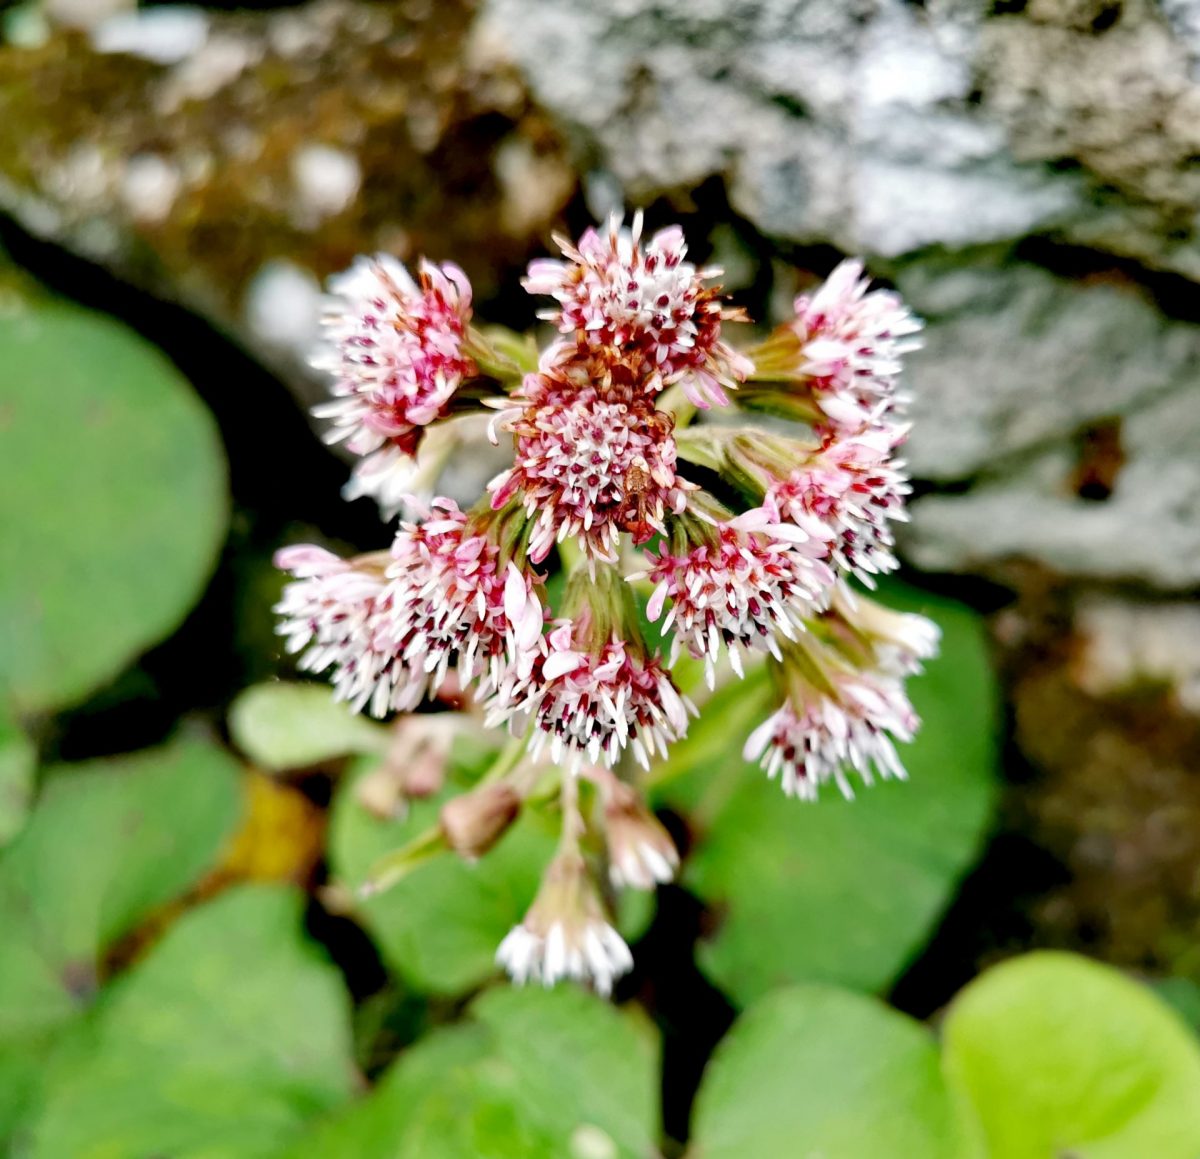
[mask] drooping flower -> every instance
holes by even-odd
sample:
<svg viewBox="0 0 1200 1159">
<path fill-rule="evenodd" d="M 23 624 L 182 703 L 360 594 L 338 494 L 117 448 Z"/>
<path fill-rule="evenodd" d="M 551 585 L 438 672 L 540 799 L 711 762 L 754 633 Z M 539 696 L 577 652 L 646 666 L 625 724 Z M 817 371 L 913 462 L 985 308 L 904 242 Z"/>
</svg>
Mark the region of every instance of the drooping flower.
<svg viewBox="0 0 1200 1159">
<path fill-rule="evenodd" d="M 631 533 L 637 543 L 662 530 L 665 512 L 682 510 L 688 485 L 677 478 L 672 417 L 654 408 L 653 402 L 620 382 L 594 383 L 584 363 L 569 363 L 527 377 L 521 391 L 499 421 L 516 436 L 515 465 L 491 482 L 492 504 L 497 511 L 518 495 L 534 525 L 528 549 L 532 562 L 541 563 L 557 543 L 574 537 L 590 560 L 616 561 L 622 531 Z"/>
<path fill-rule="evenodd" d="M 807 462 L 769 484 L 762 506 L 773 521 L 798 525 L 815 539 L 827 540 L 831 560 L 841 569 L 856 575 L 868 586 L 874 586 L 874 576 L 894 570 L 898 565 L 893 551 L 895 542 L 892 521 L 906 521 L 905 498 L 912 490 L 900 462 L 892 459 L 894 431 L 876 427 L 851 436 L 829 439 Z"/>
<path fill-rule="evenodd" d="M 673 554 L 664 547 L 658 554 L 648 553 L 648 571 L 629 578 L 649 577 L 656 585 L 646 611 L 651 623 L 659 619 L 668 600 L 671 606 L 662 624 L 662 634 L 672 633 L 671 665 L 684 647 L 693 658 L 704 659 L 710 688 L 722 646 L 727 649 L 736 673 L 742 672 L 739 650 L 780 654 L 778 638 L 793 639 L 804 630 L 804 619 L 814 613 L 835 579 L 824 560 L 828 545 L 797 527 L 773 525 L 761 511 L 753 511 L 712 528 L 709 535 L 683 554 Z"/>
<path fill-rule="evenodd" d="M 594 770 L 590 776 L 598 780 L 604 804 L 604 829 L 607 848 L 610 879 L 615 887 L 651 890 L 658 884 L 669 883 L 674 877 L 679 864 L 678 850 L 662 823 L 652 814 L 635 788 L 603 770 Z"/>
<path fill-rule="evenodd" d="M 939 626 L 924 615 L 897 612 L 840 584 L 833 594 L 829 611 L 822 617 L 822 623 L 843 653 L 849 655 L 856 665 L 877 670 L 889 676 L 902 677 L 921 671 L 922 662 L 937 655 L 941 633 Z"/>
<path fill-rule="evenodd" d="M 772 780 L 778 774 L 785 795 L 816 801 L 820 787 L 832 780 L 847 799 L 854 795 L 846 773 L 849 766 L 870 786 L 876 773 L 883 779 L 905 779 L 907 775 L 896 751 L 894 741 L 911 741 L 919 722 L 899 680 L 864 673 L 839 679 L 833 690 L 810 686 L 800 695 L 790 694 L 780 709 L 753 731 L 744 748 L 744 759 L 759 762 Z"/>
<path fill-rule="evenodd" d="M 324 441 L 344 444 L 357 455 L 377 457 L 375 462 L 359 465 L 356 493 L 374 493 L 401 457 L 413 454 L 424 428 L 443 415 L 463 380 L 477 372 L 466 348 L 472 289 L 461 269 L 451 264 L 421 263 L 416 282 L 401 262 L 384 253 L 371 258 L 361 258 L 345 272 L 330 279 L 330 296 L 325 319 L 326 338 L 312 365 L 334 374 L 333 401 L 314 407 L 313 414 L 332 421 Z"/>
<path fill-rule="evenodd" d="M 728 405 L 725 390 L 735 388 L 753 369 L 748 359 L 720 339 L 722 321 L 743 319 L 741 312 L 722 305 L 718 287 L 704 284 L 722 273 L 717 267 L 699 269 L 685 260 L 687 249 L 682 230 L 676 226 L 661 230 L 642 245 L 642 214 L 635 214 L 631 229 L 623 229 L 620 215 L 612 215 L 606 235 L 589 228 L 576 245 L 558 236 L 555 240 L 568 260 L 538 259 L 531 263 L 524 284 L 529 293 L 554 296 L 559 306 L 540 315 L 590 347 L 640 353 L 658 374 L 645 380 L 652 391 L 680 381 L 688 398 L 699 408 Z"/>
<path fill-rule="evenodd" d="M 584 859 L 576 850 L 564 850 L 550 863 L 534 903 L 523 920 L 508 933 L 497 950 L 496 959 L 518 985 L 535 980 L 548 988 L 566 977 L 591 984 L 604 997 L 611 993 L 613 982 L 631 969 L 634 961 L 626 944 L 605 918 L 601 899 Z"/>
<path fill-rule="evenodd" d="M 902 356 L 920 345 L 911 337 L 921 329 L 921 322 L 913 316 L 896 293 L 883 290 L 868 291 L 870 280 L 863 276 L 862 262 L 848 259 L 840 263 L 814 294 L 796 297 L 794 322 L 789 324 L 800 344 L 799 371 L 809 377 L 817 402 L 834 426 L 854 433 L 884 417 L 893 405 Z"/>
<path fill-rule="evenodd" d="M 494 723 L 528 715 L 532 720 L 529 752 L 535 759 L 547 748 L 552 761 L 576 771 L 583 761 L 613 767 L 628 747 L 642 767 L 648 767 L 651 755 L 665 755 L 668 744 L 684 736 L 691 704 L 681 695 L 658 657 L 647 654 L 643 647 L 614 633 L 606 642 L 596 643 L 587 612 L 576 620 L 562 619 L 546 639 L 546 654 L 538 659 L 528 681 L 519 681 L 491 700 L 489 720 Z"/>
</svg>

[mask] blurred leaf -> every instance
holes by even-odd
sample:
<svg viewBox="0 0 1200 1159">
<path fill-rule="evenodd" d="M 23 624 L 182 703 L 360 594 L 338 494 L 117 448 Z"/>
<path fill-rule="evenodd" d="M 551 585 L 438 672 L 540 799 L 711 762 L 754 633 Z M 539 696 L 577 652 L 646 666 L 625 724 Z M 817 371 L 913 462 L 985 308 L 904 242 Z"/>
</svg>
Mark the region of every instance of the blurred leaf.
<svg viewBox="0 0 1200 1159">
<path fill-rule="evenodd" d="M 890 585 L 884 599 L 890 605 L 929 614 L 944 630 L 942 654 L 910 683 L 911 699 L 925 722 L 916 743 L 901 748 L 911 781 L 878 783 L 845 802 L 832 787 L 814 804 L 787 799 L 761 770 L 742 761 L 740 750 L 749 731 L 772 710 L 767 679 L 761 669 L 715 696 L 659 776 L 659 801 L 683 811 L 700 833 L 684 869 L 683 882 L 717 909 L 721 922 L 713 938 L 698 948 L 704 970 L 742 1004 L 785 982 L 804 980 L 828 981 L 867 991 L 883 990 L 922 947 L 978 851 L 994 800 L 995 690 L 979 618 L 962 606 Z"/>
<path fill-rule="evenodd" d="M 974 1153 L 955 1115 L 941 1073 L 937 1048 L 927 1029 L 874 999 L 819 984 L 781 989 L 751 1006 L 723 1039 L 705 1071 L 694 1109 L 692 1139 L 696 1155 L 707 1159 L 739 1159 L 750 1156 L 819 1156 L 824 1159 L 968 1159 Z"/>
<path fill-rule="evenodd" d="M 0 1140 L 28 1108 L 54 1036 L 93 1003 L 103 952 L 161 905 L 191 885 L 214 860 L 236 821 L 239 804 L 237 765 L 220 750 L 194 742 L 180 742 L 153 752 L 49 770 L 44 792 L 26 826 L 0 858 L 0 918 L 5 932 L 0 947 Z"/>
<path fill-rule="evenodd" d="M 1200 1154 L 1200 1048 L 1178 1018 L 1147 990 L 1112 968 L 1066 953 L 1036 952 L 996 967 L 968 986 L 953 1003 L 943 1029 L 946 1078 L 974 1110 L 981 1124 L 989 1159 L 1027 1159 L 1034 1156 L 1070 1156 L 1087 1159 L 1193 1159 Z"/>
<path fill-rule="evenodd" d="M 130 930 L 153 909 L 191 885 L 213 862 L 237 818 L 239 799 L 237 764 L 219 749 L 195 742 L 178 742 L 159 751 L 50 769 L 42 796 L 26 827 L 0 858 L 0 921 L 7 934 L 0 942 L 0 1041 L 14 1034 L 44 1029 L 76 1013 L 91 998 L 103 949 Z"/>
<path fill-rule="evenodd" d="M 210 573 L 225 530 L 227 507 L 224 459 L 215 423 L 176 369 L 155 349 L 113 320 L 62 302 L 40 302 L 0 313 L 0 356 L 5 386 L 0 412 L 0 662 L 0 690 L 23 711 L 48 709 L 75 701 L 116 674 L 129 660 L 173 630 L 198 597 Z"/>
<path fill-rule="evenodd" d="M 297 788 L 252 771 L 243 780 L 246 803 L 242 824 L 234 835 L 216 871 L 216 876 L 222 880 L 305 883 L 311 876 L 324 851 L 324 812 Z"/>
<path fill-rule="evenodd" d="M 89 1045 L 50 1073 L 43 1109 L 30 1134 L 31 1159 L 136 1159 L 145 1156 L 169 1156 L 173 1159 L 242 1159 L 276 1154 L 311 1118 L 343 1101 L 353 1089 L 348 999 L 338 973 L 303 935 L 303 897 L 298 891 L 276 886 L 241 886 L 180 918 L 149 957 L 112 985 L 90 1028 Z"/>
<path fill-rule="evenodd" d="M 513 1159 L 643 1159 L 656 1153 L 658 1088 L 656 1042 L 649 1042 L 637 1026 L 601 1000 L 568 985 L 548 991 L 496 989 L 476 1000 L 467 1023 L 435 1032 L 401 1055 L 370 1097 L 311 1136 L 286 1159 L 325 1159 L 330 1156 L 352 1156 L 356 1159 Z"/>
<path fill-rule="evenodd" d="M 1200 1033 L 1200 984 L 1189 978 L 1181 977 L 1169 977 L 1156 982 L 1153 986 L 1154 993 L 1179 1014 L 1193 1031 Z"/>
<path fill-rule="evenodd" d="M 33 744 L 16 725 L 0 714 L 0 845 L 6 844 L 23 826 L 32 801 L 37 753 Z"/>
<path fill-rule="evenodd" d="M 415 870 L 386 891 L 361 903 L 358 910 L 390 965 L 414 988 L 437 994 L 459 994 L 495 974 L 494 957 L 499 942 L 522 917 L 537 890 L 542 869 L 552 855 L 558 839 L 541 818 L 528 809 L 497 846 L 476 864 L 468 864 L 452 853 L 444 853 Z M 453 784 L 435 798 L 414 802 L 404 821 L 382 821 L 363 808 L 354 789 L 358 778 L 367 774 L 366 768 L 338 785 L 330 822 L 329 853 L 333 877 L 356 888 L 379 859 L 436 825 L 441 803 L 463 786 Z"/>
<path fill-rule="evenodd" d="M 229 712 L 230 735 L 237 747 L 257 766 L 270 771 L 301 768 L 350 754 L 384 751 L 389 741 L 389 730 L 351 711 L 346 704 L 334 701 L 331 689 L 325 684 L 265 683 L 248 688 L 237 697 Z"/>
</svg>

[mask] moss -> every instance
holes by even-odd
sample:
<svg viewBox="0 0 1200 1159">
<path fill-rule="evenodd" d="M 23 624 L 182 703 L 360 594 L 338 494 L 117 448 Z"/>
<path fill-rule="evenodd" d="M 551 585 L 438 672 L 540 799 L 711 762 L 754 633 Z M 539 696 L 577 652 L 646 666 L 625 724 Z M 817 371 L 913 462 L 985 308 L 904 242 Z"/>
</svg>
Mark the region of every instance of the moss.
<svg viewBox="0 0 1200 1159">
<path fill-rule="evenodd" d="M 563 157 L 562 143 L 502 64 L 470 66 L 465 44 L 473 11 L 461 0 L 426 5 L 370 4 L 326 0 L 303 8 L 263 14 L 212 14 L 209 47 L 220 42 L 249 63 L 208 96 L 190 95 L 208 49 L 175 66 L 94 53 L 85 37 L 61 32 L 39 49 L 0 48 L 0 178 L 20 195 L 53 208 L 61 217 L 60 239 L 69 242 L 96 221 L 110 226 L 116 249 L 104 259 L 130 279 L 182 298 L 224 322 L 236 319 L 245 285 L 266 260 L 281 256 L 323 275 L 345 265 L 354 254 L 379 247 L 409 258 L 421 253 L 460 260 L 486 298 L 501 274 L 525 259 L 549 220 L 530 222 L 520 237 L 504 233 L 498 208 L 507 193 L 496 176 L 496 154 L 506 141 L 522 138 L 536 157 Z M 300 206 L 292 171 L 297 149 L 320 142 L 354 155 L 363 177 L 358 195 L 341 213 L 316 220 Z M 135 219 L 121 194 L 129 160 L 148 153 L 162 160 L 178 178 L 178 192 L 165 216 Z M 91 191 L 71 178 L 86 163 Z M 567 183 L 551 218 L 571 193 Z"/>
</svg>

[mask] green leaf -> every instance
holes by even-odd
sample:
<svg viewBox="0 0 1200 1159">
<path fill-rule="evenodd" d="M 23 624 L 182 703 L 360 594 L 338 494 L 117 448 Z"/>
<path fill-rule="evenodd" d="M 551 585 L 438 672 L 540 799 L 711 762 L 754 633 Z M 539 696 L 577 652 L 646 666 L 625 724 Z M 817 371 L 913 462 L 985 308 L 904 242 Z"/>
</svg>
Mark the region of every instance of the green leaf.
<svg viewBox="0 0 1200 1159">
<path fill-rule="evenodd" d="M 160 353 L 113 320 L 62 302 L 39 302 L 0 314 L 0 357 L 5 383 L 0 415 L 0 647 L 0 698 L 10 698 L 20 711 L 44 710 L 73 702 L 110 679 L 135 656 L 173 631 L 202 591 L 224 535 L 227 513 L 226 468 L 213 419 L 174 367 Z"/>
<path fill-rule="evenodd" d="M 386 891 L 361 903 L 361 917 L 390 965 L 414 988 L 436 994 L 459 994 L 495 974 L 494 957 L 497 946 L 513 925 L 520 921 L 536 893 L 542 870 L 554 852 L 558 835 L 537 815 L 528 809 L 496 846 L 476 864 L 469 864 L 451 853 L 444 853 L 415 870 Z M 354 786 L 366 771 L 342 781 L 335 798 L 330 823 L 329 849 L 333 877 L 356 888 L 382 856 L 404 845 L 437 823 L 439 805 L 463 787 L 453 784 L 435 798 L 414 802 L 404 821 L 382 821 L 368 812 L 358 801 Z"/>
<path fill-rule="evenodd" d="M 657 1130 L 657 1043 L 648 1041 L 637 1025 L 597 998 L 567 985 L 549 991 L 493 990 L 473 1004 L 467 1023 L 437 1031 L 401 1055 L 369 1098 L 312 1135 L 286 1159 L 318 1159 L 343 1155 L 363 1159 L 423 1159 L 427 1156 L 469 1159 L 642 1159 L 655 1153 Z"/>
<path fill-rule="evenodd" d="M 713 938 L 698 948 L 703 969 L 741 1004 L 783 983 L 806 980 L 825 981 L 867 991 L 884 990 L 923 946 L 980 847 L 994 798 L 995 692 L 979 618 L 961 606 L 889 585 L 886 603 L 930 615 L 944 630 L 942 652 L 910 686 L 911 697 L 924 723 L 916 742 L 901 751 L 911 779 L 863 788 L 852 803 L 829 791 L 816 804 L 787 799 L 761 770 L 742 761 L 740 750 L 749 731 L 773 709 L 767 680 L 761 670 L 717 695 L 659 776 L 660 800 L 684 812 L 698 832 L 697 845 L 684 868 L 683 882 L 714 907 L 721 920 Z"/>
<path fill-rule="evenodd" d="M 979 1118 L 989 1159 L 1071 1156 L 1078 1159 L 1193 1159 L 1200 1154 L 1200 1047 L 1175 1015 L 1145 988 L 1106 966 L 1066 953 L 1039 952 L 997 966 L 969 985 L 953 1003 L 943 1029 L 946 1077 Z"/>
<path fill-rule="evenodd" d="M 24 830 L 0 857 L 0 922 L 7 934 L 0 942 L 0 1042 L 14 1035 L 43 1030 L 73 1016 L 91 1000 L 103 949 L 135 927 L 151 910 L 179 894 L 210 866 L 237 819 L 240 805 L 237 764 L 220 750 L 196 742 L 179 742 L 154 752 L 49 769 L 42 797 Z"/>
<path fill-rule="evenodd" d="M 1153 985 L 1153 989 L 1160 999 L 1174 1010 L 1194 1032 L 1200 1033 L 1200 984 L 1190 978 L 1180 977 L 1170 977 L 1160 980 Z"/>
<path fill-rule="evenodd" d="M 50 769 L 42 795 L 26 827 L 0 856 L 0 921 L 5 931 L 0 952 L 0 1140 L 32 1106 L 43 1067 L 57 1039 L 94 1002 L 103 952 L 158 907 L 186 889 L 211 865 L 236 822 L 239 805 L 238 766 L 220 750 L 194 742 L 180 742 L 154 752 Z"/>
<path fill-rule="evenodd" d="M 0 715 L 0 846 L 6 844 L 23 826 L 32 801 L 36 760 L 36 750 L 29 738 L 14 724 Z"/>
<path fill-rule="evenodd" d="M 386 728 L 350 711 L 346 704 L 334 700 L 331 689 L 326 685 L 278 682 L 257 685 L 243 691 L 234 702 L 229 713 L 230 734 L 235 744 L 256 765 L 270 772 L 301 768 L 350 754 L 382 752 L 388 744 L 389 734 Z"/>
<path fill-rule="evenodd" d="M 924 1027 L 871 998 L 818 984 L 784 988 L 755 1003 L 737 1020 L 706 1068 L 694 1108 L 692 1138 L 697 1159 L 740 1159 L 747 1156 L 818 1156 L 829 1159 L 969 1159 L 974 1154 L 942 1079 L 936 1044 Z"/>
<path fill-rule="evenodd" d="M 230 891 L 179 919 L 149 957 L 112 985 L 90 1026 L 89 1044 L 50 1074 L 43 1109 L 31 1132 L 30 1159 L 117 1159 L 168 1155 L 173 1159 L 245 1159 L 271 1155 L 302 1131 L 307 1121 L 342 1102 L 354 1088 L 348 999 L 338 973 L 303 935 L 303 897 L 297 890 L 273 886 L 245 886 Z"/>
</svg>

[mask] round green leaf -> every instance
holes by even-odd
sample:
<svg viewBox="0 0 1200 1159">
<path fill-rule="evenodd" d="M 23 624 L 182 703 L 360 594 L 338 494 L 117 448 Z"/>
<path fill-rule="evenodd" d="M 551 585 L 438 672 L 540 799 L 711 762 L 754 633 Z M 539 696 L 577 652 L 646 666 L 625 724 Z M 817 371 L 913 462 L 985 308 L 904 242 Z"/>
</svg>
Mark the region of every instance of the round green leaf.
<svg viewBox="0 0 1200 1159">
<path fill-rule="evenodd" d="M 1066 953 L 1039 952 L 997 966 L 969 985 L 953 1003 L 943 1029 L 946 1078 L 974 1111 L 982 1127 L 988 1159 L 1072 1156 L 1080 1159 L 1193 1159 L 1200 1154 L 1200 1047 L 1175 1015 L 1147 989 L 1106 966 Z"/>
<path fill-rule="evenodd" d="M 643 1159 L 657 1152 L 657 1047 L 630 1020 L 597 998 L 571 987 L 550 990 L 495 990 L 484 995 L 472 1006 L 467 1023 L 438 1031 L 402 1054 L 369 1098 L 304 1141 L 287 1159 L 319 1159 L 343 1155 L 363 1159 L 424 1159 L 428 1156 L 460 1156 L 476 1159 Z"/>
<path fill-rule="evenodd" d="M 129 660 L 173 630 L 202 591 L 223 538 L 227 514 L 226 471 L 215 423 L 178 371 L 155 349 L 113 320 L 62 302 L 37 303 L 0 316 L 0 360 L 5 385 L 0 406 L 0 634 L 0 693 L 24 712 L 72 703 L 116 674 Z"/>
<path fill-rule="evenodd" d="M 742 761 L 741 749 L 748 731 L 774 708 L 762 670 L 724 691 L 706 706 L 693 734 L 672 758 L 660 799 L 685 813 L 698 831 L 698 842 L 684 869 L 684 882 L 713 906 L 721 919 L 714 937 L 698 948 L 703 968 L 738 1001 L 744 1003 L 780 984 L 803 980 L 826 981 L 868 991 L 884 990 L 922 947 L 980 848 L 994 798 L 995 694 L 981 623 L 963 606 L 889 586 L 886 603 L 930 615 L 943 629 L 942 653 L 909 683 L 912 700 L 924 722 L 916 742 L 900 752 L 911 777 L 907 783 L 887 782 L 860 790 L 853 802 L 827 791 L 816 804 L 790 800 L 757 768 Z"/>
<path fill-rule="evenodd" d="M 176 922 L 148 958 L 112 985 L 89 1036 L 89 1046 L 51 1070 L 42 1111 L 31 1131 L 30 1159 L 105 1159 L 158 1155 L 181 1159 L 245 1159 L 275 1155 L 311 1118 L 343 1101 L 354 1089 L 348 997 L 338 973 L 303 935 L 303 896 L 290 888 L 248 885 L 228 892 Z"/>
<path fill-rule="evenodd" d="M 222 750 L 185 741 L 141 755 L 50 769 L 42 796 L 24 829 L 0 856 L 0 917 L 6 936 L 0 940 L 0 1140 L 33 1108 L 45 1065 L 63 1035 L 94 1002 L 103 952 L 156 908 L 184 891 L 210 866 L 236 823 L 240 805 L 237 766 Z"/>
<path fill-rule="evenodd" d="M 33 743 L 15 724 L 0 715 L 0 845 L 7 843 L 24 824 L 33 796 L 36 753 Z"/>
<path fill-rule="evenodd" d="M 91 1000 L 103 950 L 157 907 L 180 893 L 209 867 L 239 817 L 238 765 L 223 751 L 197 742 L 179 742 L 153 752 L 50 769 L 39 804 L 22 832 L 0 856 L 0 924 L 7 933 L 0 941 L 0 1040 L 46 1029 L 75 1014 Z"/>
<path fill-rule="evenodd" d="M 257 685 L 243 691 L 234 702 L 229 713 L 230 734 L 237 747 L 258 767 L 272 771 L 301 768 L 350 754 L 384 751 L 390 736 L 386 728 L 350 711 L 345 703 L 335 701 L 328 685 L 277 682 Z"/>
<path fill-rule="evenodd" d="M 824 1159 L 967 1159 L 975 1154 L 956 1116 L 942 1077 L 936 1045 L 924 1027 L 871 998 L 818 984 L 781 989 L 747 1009 L 720 1043 L 703 1076 L 694 1111 L 692 1136 L 696 1159 L 742 1159 L 747 1156 L 819 1156 Z"/>
<path fill-rule="evenodd" d="M 416 869 L 386 891 L 361 903 L 361 917 L 376 939 L 387 962 L 413 987 L 436 994 L 459 994 L 495 974 L 494 955 L 501 940 L 522 917 L 536 894 L 543 868 L 553 855 L 558 836 L 535 814 L 527 810 L 496 847 L 472 865 L 451 853 L 444 853 Z M 330 859 L 334 877 L 351 886 L 359 886 L 380 857 L 406 844 L 436 824 L 441 803 L 463 788 L 459 784 L 428 800 L 414 802 L 404 821 L 384 821 L 372 815 L 357 801 L 356 777 L 344 779 L 335 798 L 330 824 Z"/>
</svg>

